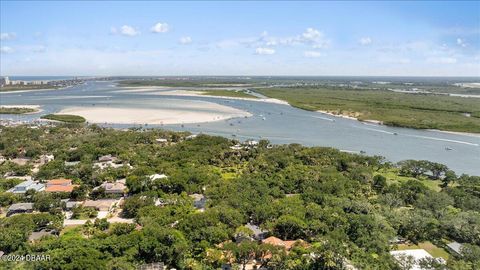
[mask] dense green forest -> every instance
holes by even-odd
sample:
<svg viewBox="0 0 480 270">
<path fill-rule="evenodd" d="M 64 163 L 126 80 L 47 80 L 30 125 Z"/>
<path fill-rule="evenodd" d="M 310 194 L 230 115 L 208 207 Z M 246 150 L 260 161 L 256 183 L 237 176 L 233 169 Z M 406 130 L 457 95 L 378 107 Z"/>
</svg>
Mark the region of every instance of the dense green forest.
<svg viewBox="0 0 480 270">
<path fill-rule="evenodd" d="M 352 116 L 362 120 L 377 120 L 386 125 L 423 129 L 435 129 L 452 131 L 480 133 L 480 100 L 476 98 L 453 97 L 444 95 L 400 93 L 384 90 L 367 90 L 338 87 L 310 86 L 255 89 L 255 91 L 267 96 L 287 101 L 293 106 L 307 110 L 315 111 L 319 110 L 326 111 L 336 114 Z"/>
<path fill-rule="evenodd" d="M 241 268 L 253 258 L 267 269 L 345 269 L 349 264 L 361 269 L 409 269 L 398 265 L 389 252 L 398 248 L 395 238 L 406 239 L 406 245 L 420 245 L 428 243 L 436 247 L 447 261 L 446 265 L 430 262 L 430 269 L 480 269 L 480 176 L 457 175 L 445 166 L 434 162 L 408 160 L 395 165 L 379 157 L 345 153 L 331 148 L 302 146 L 297 144 L 272 146 L 266 141 L 260 141 L 256 147 L 230 148 L 239 142 L 224 138 L 202 135 L 192 138 L 189 134 L 152 129 L 117 130 L 76 124 L 58 124 L 53 126 L 34 128 L 26 126 L 0 128 L 0 154 L 7 160 L 0 165 L 0 175 L 20 176 L 33 175 L 37 179 L 70 178 L 78 185 L 70 195 L 28 192 L 24 196 L 4 192 L 22 181 L 14 178 L 0 178 L 0 204 L 3 213 L 0 220 L 0 250 L 8 254 L 41 254 L 50 256 L 50 260 L 31 262 L 0 262 L 0 269 L 134 269 L 143 263 L 162 262 L 175 269 L 218 269 L 228 262 Z M 91 190 L 105 181 L 111 181 L 125 177 L 129 192 L 122 207 L 123 218 L 134 218 L 136 224 L 111 224 L 101 219 L 74 227 L 63 227 L 62 199 L 82 200 L 86 198 L 100 198 L 105 195 Z M 270 235 L 285 240 L 302 239 L 289 250 L 252 240 L 252 231 L 244 226 L 248 223 L 256 224 Z M 14 202 L 32 202 L 36 212 L 5 217 L 4 210 Z M 110 154 L 129 166 L 99 170 L 93 166 L 99 157 Z M 33 242 L 27 240 L 30 233 L 42 228 L 53 229 L 59 233 Z M 190 194 L 203 193 L 207 199 L 204 211 L 195 210 Z M 55 159 L 41 166 L 32 174 L 33 162 L 43 154 L 53 154 Z M 445 252 L 445 244 L 451 241 L 463 243 L 462 255 Z M 10 161 L 16 158 L 31 159 L 23 166 Z M 156 173 L 165 174 L 169 177 L 151 180 L 148 176 Z M 78 208 L 78 216 L 96 216 Z M 157 143 L 158 138 L 167 139 L 167 143 Z M 66 162 L 77 162 L 72 166 Z"/>
<path fill-rule="evenodd" d="M 49 114 L 42 116 L 41 119 L 44 119 L 57 121 L 71 123 L 82 123 L 86 121 L 85 118 L 81 117 L 81 116 L 65 114 Z"/>
</svg>

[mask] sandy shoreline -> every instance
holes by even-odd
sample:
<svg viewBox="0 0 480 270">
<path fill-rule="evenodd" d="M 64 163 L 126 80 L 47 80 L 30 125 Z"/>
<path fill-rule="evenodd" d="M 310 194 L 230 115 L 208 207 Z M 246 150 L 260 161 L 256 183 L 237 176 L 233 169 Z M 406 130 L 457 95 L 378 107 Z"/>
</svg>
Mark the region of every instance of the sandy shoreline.
<svg viewBox="0 0 480 270">
<path fill-rule="evenodd" d="M 149 95 L 172 96 L 181 96 L 202 97 L 206 97 L 220 99 L 241 100 L 272 103 L 278 104 L 289 105 L 289 103 L 285 101 L 277 99 L 271 98 L 250 98 L 236 97 L 222 96 L 204 95 L 206 92 L 199 90 L 190 90 L 172 89 L 172 87 L 121 87 L 127 89 L 125 90 L 114 91 L 116 92 L 133 93 L 137 93 L 141 94 L 144 93 Z"/>
<path fill-rule="evenodd" d="M 358 118 L 350 116 L 340 114 L 336 114 L 326 111 L 320 110 L 315 111 L 323 114 L 326 114 L 331 116 L 343 118 L 352 120 L 356 120 L 359 121 Z"/>
<path fill-rule="evenodd" d="M 277 99 L 271 98 L 254 98 L 234 97 L 222 96 L 204 95 L 205 92 L 201 91 L 179 90 L 168 90 L 170 91 L 165 91 L 153 93 L 149 94 L 160 95 L 185 96 L 200 97 L 205 97 L 222 99 L 241 100 L 271 103 L 289 105 L 288 102 Z"/>
<path fill-rule="evenodd" d="M 199 123 L 217 121 L 240 117 L 248 117 L 252 114 L 241 110 L 213 103 L 202 104 L 202 108 L 197 110 L 194 108 L 154 109 L 132 108 L 90 107 L 72 107 L 61 110 L 58 114 L 69 114 L 82 116 L 90 123 L 126 124 L 176 124 Z"/>
</svg>

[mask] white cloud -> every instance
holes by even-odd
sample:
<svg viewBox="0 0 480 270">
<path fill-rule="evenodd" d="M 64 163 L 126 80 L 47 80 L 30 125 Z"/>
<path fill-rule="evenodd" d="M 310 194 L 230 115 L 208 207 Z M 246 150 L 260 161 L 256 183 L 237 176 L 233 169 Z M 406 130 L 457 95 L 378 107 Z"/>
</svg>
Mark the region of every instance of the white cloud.
<svg viewBox="0 0 480 270">
<path fill-rule="evenodd" d="M 275 49 L 271 48 L 262 47 L 258 47 L 257 49 L 256 47 L 255 53 L 258 55 L 271 55 L 275 54 Z"/>
<path fill-rule="evenodd" d="M 3 53 L 12 53 L 14 50 L 10 47 L 6 46 L 2 46 L 1 48 L 0 46 L 0 52 Z"/>
<path fill-rule="evenodd" d="M 457 63 L 457 59 L 453 57 L 432 57 L 427 59 L 427 62 L 437 64 L 453 64 Z"/>
<path fill-rule="evenodd" d="M 304 54 L 305 57 L 310 58 L 317 58 L 323 56 L 323 54 L 319 52 L 315 51 L 305 51 Z"/>
<path fill-rule="evenodd" d="M 169 31 L 169 25 L 166 23 L 160 23 L 160 22 L 151 27 L 151 32 L 156 33 L 165 33 Z"/>
<path fill-rule="evenodd" d="M 370 37 L 362 37 L 359 41 L 360 44 L 363 45 L 368 45 L 372 43 L 372 41 Z"/>
<path fill-rule="evenodd" d="M 11 40 L 16 38 L 16 34 L 12 32 L 13 33 L 0 33 L 0 40 Z"/>
<path fill-rule="evenodd" d="M 140 34 L 140 32 L 133 27 L 128 25 L 124 25 L 120 28 L 120 32 L 122 35 L 131 36 L 135 36 Z"/>
<path fill-rule="evenodd" d="M 278 37 L 269 35 L 269 32 L 263 31 L 260 36 L 252 37 L 247 37 L 223 40 L 216 43 L 216 47 L 221 48 L 229 48 L 241 46 L 244 46 L 248 48 L 269 48 L 277 46 L 309 46 L 314 49 L 324 49 L 330 47 L 330 40 L 326 39 L 323 33 L 313 28 L 307 28 L 304 32 L 294 36 Z"/>
<path fill-rule="evenodd" d="M 462 47 L 466 47 L 467 45 L 467 43 L 465 42 L 466 41 L 460 38 L 457 38 L 456 42 L 458 43 L 456 44 Z"/>
<path fill-rule="evenodd" d="M 305 44 L 305 43 L 309 44 L 313 44 L 312 47 L 318 49 L 328 48 L 330 45 L 330 40 L 326 39 L 324 33 L 316 29 L 312 28 L 307 28 L 305 32 L 303 33 L 302 33 L 301 37 L 297 37 L 296 39 L 298 39 L 300 44 Z"/>
<path fill-rule="evenodd" d="M 302 32 L 302 37 L 306 40 L 316 40 L 322 37 L 324 35 L 321 32 L 316 29 L 312 28 L 307 28 L 305 32 L 303 34 Z"/>
<path fill-rule="evenodd" d="M 188 36 L 184 36 L 186 37 L 181 37 L 179 41 L 181 44 L 188 44 L 192 43 L 192 38 Z"/>
</svg>

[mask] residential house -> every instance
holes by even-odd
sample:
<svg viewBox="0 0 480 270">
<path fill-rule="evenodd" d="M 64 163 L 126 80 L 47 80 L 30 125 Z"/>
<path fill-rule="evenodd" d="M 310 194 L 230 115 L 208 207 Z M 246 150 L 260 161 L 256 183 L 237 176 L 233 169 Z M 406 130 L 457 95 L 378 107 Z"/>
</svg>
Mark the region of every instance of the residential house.
<svg viewBox="0 0 480 270">
<path fill-rule="evenodd" d="M 163 138 L 159 138 L 155 139 L 156 142 L 161 144 L 165 144 L 168 143 L 168 140 Z"/>
<path fill-rule="evenodd" d="M 101 184 L 101 185 L 94 188 L 94 190 L 96 190 L 100 188 L 102 188 L 105 190 L 105 194 L 109 194 L 124 195 L 127 189 L 126 184 L 126 180 L 124 179 L 120 179 L 122 180 L 118 180 L 112 183 L 110 182 L 105 182 Z"/>
<path fill-rule="evenodd" d="M 230 147 L 231 150 L 240 150 L 244 148 L 239 144 L 236 144 L 236 145 Z"/>
<path fill-rule="evenodd" d="M 244 226 L 246 227 L 251 230 L 252 230 L 253 234 L 253 238 L 256 240 L 261 240 L 265 239 L 265 238 L 269 231 L 261 229 L 259 226 L 249 223 L 248 223 Z"/>
<path fill-rule="evenodd" d="M 188 136 L 184 139 L 188 140 L 195 139 L 198 135 L 197 134 L 193 134 Z"/>
<path fill-rule="evenodd" d="M 203 211 L 205 210 L 206 202 L 207 201 L 205 196 L 202 194 L 195 193 L 195 194 L 188 195 L 194 200 L 193 205 L 195 208 L 201 211 Z"/>
<path fill-rule="evenodd" d="M 246 145 L 252 147 L 256 146 L 260 143 L 258 141 L 252 140 L 248 140 L 243 143 Z"/>
<path fill-rule="evenodd" d="M 54 155 L 50 154 L 43 154 L 45 155 L 41 155 L 39 159 L 40 164 L 42 164 L 42 165 L 54 160 Z"/>
<path fill-rule="evenodd" d="M 8 217 L 9 216 L 20 213 L 29 213 L 33 212 L 33 203 L 15 203 L 17 204 L 13 204 L 8 208 L 6 216 Z"/>
<path fill-rule="evenodd" d="M 34 242 L 41 239 L 42 238 L 46 236 L 55 235 L 54 232 L 56 231 L 43 229 L 37 232 L 33 232 L 29 235 L 28 239 L 30 242 Z"/>
<path fill-rule="evenodd" d="M 75 166 L 81 162 L 79 161 L 66 161 L 65 160 L 64 165 L 68 167 Z"/>
<path fill-rule="evenodd" d="M 420 266 L 420 264 L 421 260 L 426 259 L 433 258 L 433 256 L 423 249 L 413 249 L 409 250 L 400 250 L 390 251 L 390 254 L 396 259 L 399 264 L 403 264 L 404 261 L 408 259 L 412 259 L 413 264 L 410 270 L 420 270 L 425 269 Z M 445 263 L 444 259 L 439 258 L 435 258 L 441 263 Z"/>
<path fill-rule="evenodd" d="M 154 180 L 167 178 L 168 176 L 164 174 L 154 174 L 149 176 L 150 181 L 154 181 Z"/>
<path fill-rule="evenodd" d="M 13 158 L 15 159 L 11 159 L 10 161 L 18 165 L 22 166 L 27 164 L 31 159 L 29 158 Z"/>
<path fill-rule="evenodd" d="M 451 251 L 457 255 L 462 255 L 462 251 L 463 245 L 457 242 L 452 242 L 448 244 L 447 245 L 447 246 Z"/>
<path fill-rule="evenodd" d="M 284 247 L 286 251 L 289 251 L 294 245 L 299 244 L 305 244 L 305 241 L 301 240 L 302 239 L 292 240 L 285 240 L 285 241 L 273 236 L 272 236 L 262 240 L 262 243 L 269 244 L 276 246 L 279 246 Z"/>
<path fill-rule="evenodd" d="M 87 200 L 83 203 L 83 207 L 89 207 L 94 208 L 99 211 L 111 211 L 117 203 L 118 201 L 114 199 L 102 199 L 100 200 Z"/>
<path fill-rule="evenodd" d="M 71 179 L 55 179 L 47 181 L 45 191 L 48 192 L 72 192 L 74 187 L 76 187 L 79 185 L 73 185 Z"/>
<path fill-rule="evenodd" d="M 111 155 L 106 155 L 98 158 L 98 162 L 94 163 L 94 167 L 104 170 L 103 169 L 110 167 L 115 168 L 123 167 L 125 165 L 124 164 L 119 162 L 119 160 Z M 127 164 L 127 166 L 131 168 L 130 164 Z"/>
<path fill-rule="evenodd" d="M 36 192 L 42 191 L 45 189 L 45 185 L 34 181 L 32 180 L 28 180 L 23 182 L 8 190 L 6 191 L 8 192 L 16 194 L 22 194 L 26 193 L 27 190 L 33 190 L 38 191 Z"/>
<path fill-rule="evenodd" d="M 29 175 L 25 176 L 7 176 L 4 178 L 9 179 L 20 179 L 26 181 L 34 179 L 31 177 L 33 176 L 28 176 Z"/>
<path fill-rule="evenodd" d="M 69 211 L 70 211 L 74 208 L 80 206 L 83 202 L 76 201 L 72 201 L 69 199 L 61 199 L 62 203 L 64 203 L 64 210 Z"/>
<path fill-rule="evenodd" d="M 98 161 L 101 162 L 113 162 L 117 160 L 117 158 L 112 156 L 110 153 L 109 155 L 105 155 L 98 158 Z"/>
</svg>

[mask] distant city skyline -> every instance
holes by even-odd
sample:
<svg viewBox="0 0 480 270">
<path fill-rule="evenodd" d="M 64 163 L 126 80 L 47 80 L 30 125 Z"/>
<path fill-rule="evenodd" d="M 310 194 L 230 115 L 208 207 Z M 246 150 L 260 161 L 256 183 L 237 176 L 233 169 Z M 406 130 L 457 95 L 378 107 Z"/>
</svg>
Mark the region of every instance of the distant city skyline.
<svg viewBox="0 0 480 270">
<path fill-rule="evenodd" d="M 480 1 L 374 2 L 309 2 L 238 1 L 226 2 L 213 1 L 175 2 L 57 2 L 40 1 L 30 2 L 0 1 L 0 47 L 1 53 L 0 76 L 53 76 L 174 76 L 203 75 L 278 76 L 282 75 L 303 76 L 480 76 Z"/>
</svg>

